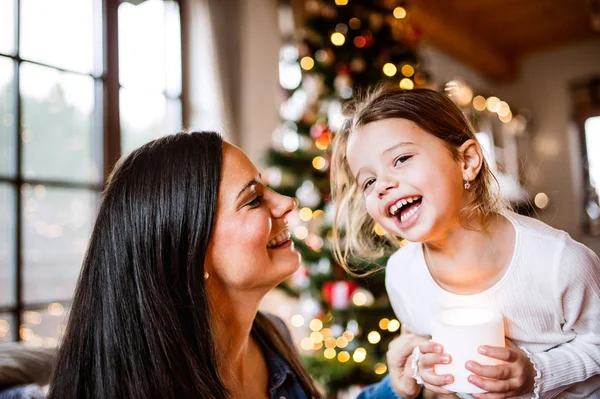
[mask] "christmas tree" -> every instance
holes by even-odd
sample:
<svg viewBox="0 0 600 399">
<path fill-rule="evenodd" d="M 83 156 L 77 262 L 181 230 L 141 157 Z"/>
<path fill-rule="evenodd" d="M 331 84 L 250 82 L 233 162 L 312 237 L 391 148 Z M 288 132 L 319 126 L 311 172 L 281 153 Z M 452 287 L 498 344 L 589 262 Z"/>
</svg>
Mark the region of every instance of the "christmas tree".
<svg viewBox="0 0 600 399">
<path fill-rule="evenodd" d="M 391 81 L 406 89 L 425 85 L 428 77 L 413 52 L 419 33 L 410 25 L 406 11 L 398 1 L 310 0 L 302 3 L 302 26 L 294 30 L 294 37 L 281 49 L 280 66 L 280 80 L 286 96 L 280 111 L 282 122 L 274 134 L 273 144 L 264 161 L 269 165 L 265 173 L 266 181 L 279 192 L 297 198 L 300 206 L 290 219 L 296 248 L 302 253 L 303 264 L 298 272 L 280 288 L 299 298 L 299 311 L 290 321 L 302 335 L 301 345 L 304 362 L 312 376 L 322 383 L 330 395 L 352 385 L 364 385 L 379 381 L 387 372 L 385 356 L 390 340 L 399 333 L 400 323 L 395 318 L 385 292 L 383 272 L 379 271 L 366 278 L 353 278 L 336 264 L 330 243 L 334 210 L 330 197 L 329 167 L 332 138 L 343 122 L 343 103 L 359 90 L 382 81 Z M 384 235 L 383 230 L 376 228 L 373 234 Z M 378 263 L 385 264 L 385 258 Z"/>
</svg>

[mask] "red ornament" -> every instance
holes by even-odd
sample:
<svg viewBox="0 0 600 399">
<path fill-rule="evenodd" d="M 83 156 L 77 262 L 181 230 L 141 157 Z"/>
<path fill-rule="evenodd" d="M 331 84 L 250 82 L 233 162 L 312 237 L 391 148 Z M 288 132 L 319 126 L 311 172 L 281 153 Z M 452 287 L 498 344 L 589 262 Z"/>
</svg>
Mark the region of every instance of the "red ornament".
<svg viewBox="0 0 600 399">
<path fill-rule="evenodd" d="M 329 281 L 324 283 L 322 289 L 322 295 L 326 302 L 331 308 L 336 310 L 347 309 L 350 304 L 352 295 L 358 286 L 354 281 L 340 280 L 338 281 Z"/>
</svg>

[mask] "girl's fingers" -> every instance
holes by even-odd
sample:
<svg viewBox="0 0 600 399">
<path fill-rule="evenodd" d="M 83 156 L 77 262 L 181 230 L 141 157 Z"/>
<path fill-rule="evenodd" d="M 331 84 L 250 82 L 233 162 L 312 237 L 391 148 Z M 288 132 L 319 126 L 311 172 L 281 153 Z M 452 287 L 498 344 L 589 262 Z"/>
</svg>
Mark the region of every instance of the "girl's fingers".
<svg viewBox="0 0 600 399">
<path fill-rule="evenodd" d="M 516 361 L 518 358 L 518 354 L 516 350 L 509 348 L 496 347 L 484 345 L 478 348 L 478 352 L 488 357 L 494 358 L 500 360 L 511 363 Z"/>
<path fill-rule="evenodd" d="M 498 380 L 505 380 L 511 378 L 511 370 L 508 366 L 504 364 L 496 365 L 482 365 L 476 362 L 472 361 L 468 361 L 465 365 L 466 369 L 482 377 Z"/>
<path fill-rule="evenodd" d="M 451 357 L 449 354 L 441 353 L 426 353 L 420 355 L 419 360 L 419 368 L 432 368 L 436 364 L 447 364 L 451 362 Z"/>
<path fill-rule="evenodd" d="M 505 393 L 510 391 L 513 387 L 510 386 L 510 380 L 497 380 L 487 379 L 474 374 L 468 377 L 469 382 L 478 387 L 487 391 L 491 393 Z"/>
<path fill-rule="evenodd" d="M 439 344 L 432 341 L 426 341 L 419 344 L 419 349 L 422 354 L 429 353 L 442 353 L 443 351 L 443 347 Z"/>
</svg>

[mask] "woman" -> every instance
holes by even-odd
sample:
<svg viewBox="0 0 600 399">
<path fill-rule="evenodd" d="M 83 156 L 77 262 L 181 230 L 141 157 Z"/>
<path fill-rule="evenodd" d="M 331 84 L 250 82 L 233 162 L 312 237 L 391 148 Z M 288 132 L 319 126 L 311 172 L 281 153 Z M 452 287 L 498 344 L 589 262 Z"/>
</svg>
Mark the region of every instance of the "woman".
<svg viewBox="0 0 600 399">
<path fill-rule="evenodd" d="M 264 295 L 296 270 L 300 261 L 291 241 L 285 218 L 295 206 L 293 199 L 278 194 L 265 187 L 257 170 L 241 150 L 225 142 L 215 133 L 182 133 L 155 140 L 134 151 L 116 166 L 105 191 L 77 287 L 68 324 L 50 384 L 49 398 L 238 398 L 321 397 L 290 344 L 287 330 L 275 326 L 279 321 L 258 313 L 258 306 Z"/>
</svg>

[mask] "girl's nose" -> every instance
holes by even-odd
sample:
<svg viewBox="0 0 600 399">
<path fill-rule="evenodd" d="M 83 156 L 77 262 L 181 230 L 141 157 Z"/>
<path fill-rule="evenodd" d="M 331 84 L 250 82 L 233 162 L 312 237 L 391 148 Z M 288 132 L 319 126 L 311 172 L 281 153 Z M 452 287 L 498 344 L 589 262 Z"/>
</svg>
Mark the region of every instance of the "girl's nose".
<svg viewBox="0 0 600 399">
<path fill-rule="evenodd" d="M 389 190 L 394 189 L 398 187 L 398 182 L 394 179 L 393 179 L 385 177 L 384 178 L 378 179 L 375 183 L 375 189 L 377 194 L 379 198 L 382 198 Z"/>
</svg>

